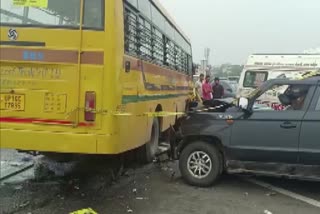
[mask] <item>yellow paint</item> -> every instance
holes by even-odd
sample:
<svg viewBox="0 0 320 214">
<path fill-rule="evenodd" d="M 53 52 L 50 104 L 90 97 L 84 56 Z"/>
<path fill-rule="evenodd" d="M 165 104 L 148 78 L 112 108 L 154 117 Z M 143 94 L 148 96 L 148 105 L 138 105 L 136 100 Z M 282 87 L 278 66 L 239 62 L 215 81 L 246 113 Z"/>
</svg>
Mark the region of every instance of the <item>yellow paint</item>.
<svg viewBox="0 0 320 214">
<path fill-rule="evenodd" d="M 84 209 L 80 210 L 70 213 L 71 214 L 99 214 L 90 208 L 87 209 Z"/>
<path fill-rule="evenodd" d="M 178 116 L 185 115 L 185 112 L 148 112 L 150 113 L 145 113 L 145 115 L 147 115 L 149 117 L 165 117 L 174 116 Z"/>
<path fill-rule="evenodd" d="M 164 131 L 174 124 L 177 117 L 181 116 L 185 110 L 186 102 L 189 96 L 189 90 L 177 91 L 149 91 L 145 89 L 142 71 L 133 69 L 127 74 L 123 68 L 124 62 L 123 1 L 115 0 L 105 0 L 105 31 L 76 30 L 72 29 L 31 28 L 15 27 L 19 35 L 18 41 L 41 41 L 46 43 L 45 47 L 37 48 L 36 51 L 48 49 L 50 50 L 97 51 L 104 53 L 104 65 L 95 65 L 71 63 L 58 63 L 23 61 L 0 61 L 1 94 L 21 94 L 25 96 L 24 105 L 24 111 L 1 110 L 0 118 L 34 118 L 54 121 L 47 121 L 32 123 L 13 123 L 1 122 L 0 131 L 1 148 L 8 148 L 26 150 L 68 153 L 107 154 L 119 154 L 133 149 L 143 145 L 150 140 L 153 117 L 160 117 L 161 130 Z M 155 85 L 190 86 L 193 85 L 184 79 L 180 79 L 146 73 L 146 80 Z M 96 109 L 87 109 L 85 105 L 85 95 L 86 91 L 94 91 L 96 95 Z M 124 97 L 157 97 L 171 95 L 166 98 L 147 99 L 143 101 L 122 103 Z M 93 126 L 81 126 L 81 124 L 93 124 L 84 120 L 85 111 L 96 112 L 96 119 Z M 8 27 L 0 26 L 0 37 L 8 40 Z M 59 125 L 56 121 L 69 121 L 70 124 Z M 159 113 L 154 113 L 158 105 L 161 109 Z M 23 47 L 32 52 L 35 48 Z M 9 47 L 13 49 L 18 47 Z"/>
<path fill-rule="evenodd" d="M 297 78 L 297 80 L 302 80 L 313 77 L 314 76 L 320 75 L 320 70 L 314 70 L 316 71 L 312 71 L 305 73 L 307 74 L 304 74 L 300 77 Z"/>
<path fill-rule="evenodd" d="M 48 0 L 11 0 L 13 1 L 13 5 L 18 6 L 28 7 L 32 7 L 47 8 L 48 6 Z"/>
</svg>

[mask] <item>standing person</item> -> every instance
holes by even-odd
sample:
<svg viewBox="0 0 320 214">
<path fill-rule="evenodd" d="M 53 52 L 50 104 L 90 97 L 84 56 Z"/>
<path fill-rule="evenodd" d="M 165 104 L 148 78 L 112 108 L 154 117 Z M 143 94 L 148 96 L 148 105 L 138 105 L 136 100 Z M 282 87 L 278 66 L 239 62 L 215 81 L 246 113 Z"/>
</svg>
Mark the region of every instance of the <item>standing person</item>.
<svg viewBox="0 0 320 214">
<path fill-rule="evenodd" d="M 203 99 L 202 87 L 204 80 L 204 74 L 200 74 L 199 79 L 195 84 L 196 90 L 201 99 Z"/>
<path fill-rule="evenodd" d="M 212 87 L 210 83 L 210 77 L 208 74 L 205 79 L 205 81 L 202 86 L 202 92 L 204 104 L 207 100 L 207 102 L 212 100 Z"/>
<path fill-rule="evenodd" d="M 213 95 L 213 99 L 219 99 L 223 98 L 224 94 L 224 87 L 220 84 L 220 80 L 217 76 L 215 79 L 214 85 L 212 87 Z"/>
</svg>

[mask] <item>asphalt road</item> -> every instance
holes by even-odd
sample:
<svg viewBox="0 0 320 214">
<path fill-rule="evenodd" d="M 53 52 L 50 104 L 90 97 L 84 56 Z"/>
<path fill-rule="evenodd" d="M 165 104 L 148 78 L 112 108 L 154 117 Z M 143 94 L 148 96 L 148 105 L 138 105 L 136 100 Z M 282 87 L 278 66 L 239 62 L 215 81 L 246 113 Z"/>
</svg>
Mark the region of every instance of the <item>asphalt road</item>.
<svg viewBox="0 0 320 214">
<path fill-rule="evenodd" d="M 268 189 L 247 181 L 245 176 L 227 175 L 222 177 L 219 183 L 210 188 L 195 188 L 184 183 L 177 169 L 177 163 L 166 163 L 161 165 L 155 164 L 127 169 L 122 176 L 112 183 L 106 169 L 101 173 L 91 172 L 89 168 L 85 174 L 39 182 L 26 180 L 32 178 L 30 170 L 24 175 L 19 175 L 19 179 L 15 179 L 0 186 L 0 214 L 13 213 L 21 214 L 30 213 L 34 214 L 67 213 L 89 207 L 98 213 L 115 214 L 127 213 L 156 214 L 201 214 L 226 213 L 253 214 L 260 213 L 264 214 L 289 213 L 295 214 L 301 213 L 318 214 L 320 209 L 307 203 Z M 260 177 L 254 179 L 288 190 L 304 197 L 320 201 L 320 183 L 297 181 Z M 1 155 L 1 161 L 7 161 L 3 158 L 14 160 L 7 150 L 5 155 Z M 105 169 L 105 164 L 99 161 L 100 168 Z"/>
<path fill-rule="evenodd" d="M 284 179 L 272 178 L 261 177 L 257 179 L 260 180 L 269 184 L 285 189 L 303 196 L 306 197 L 316 200 L 320 202 L 320 182 L 301 181 L 295 180 Z"/>
</svg>

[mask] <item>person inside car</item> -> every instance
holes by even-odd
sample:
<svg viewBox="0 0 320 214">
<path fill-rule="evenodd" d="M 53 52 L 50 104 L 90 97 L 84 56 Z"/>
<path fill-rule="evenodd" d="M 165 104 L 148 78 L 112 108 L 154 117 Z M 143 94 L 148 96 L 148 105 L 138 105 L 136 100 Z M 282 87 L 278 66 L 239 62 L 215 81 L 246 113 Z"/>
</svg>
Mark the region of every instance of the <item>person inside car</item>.
<svg viewBox="0 0 320 214">
<path fill-rule="evenodd" d="M 290 86 L 285 92 L 285 93 L 280 95 L 279 98 L 280 101 L 283 105 L 288 106 L 284 109 L 287 110 L 301 110 L 303 109 L 305 100 L 308 93 L 309 87 L 307 86 L 302 86 L 298 85 L 300 86 Z"/>
</svg>

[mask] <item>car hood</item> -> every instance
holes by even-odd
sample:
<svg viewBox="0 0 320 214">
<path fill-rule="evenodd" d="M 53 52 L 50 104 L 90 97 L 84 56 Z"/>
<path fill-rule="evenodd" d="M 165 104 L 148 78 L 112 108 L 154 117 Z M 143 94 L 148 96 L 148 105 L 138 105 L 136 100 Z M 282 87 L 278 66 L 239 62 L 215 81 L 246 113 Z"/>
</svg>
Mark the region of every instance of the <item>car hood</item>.
<svg viewBox="0 0 320 214">
<path fill-rule="evenodd" d="M 229 131 L 232 124 L 229 120 L 237 120 L 244 117 L 245 113 L 241 109 L 237 108 L 232 108 L 225 112 L 197 112 L 189 113 L 181 125 L 181 132 L 182 136 L 196 136 L 200 135 L 207 136 L 213 135 L 222 137 L 226 135 L 224 134 Z"/>
</svg>

